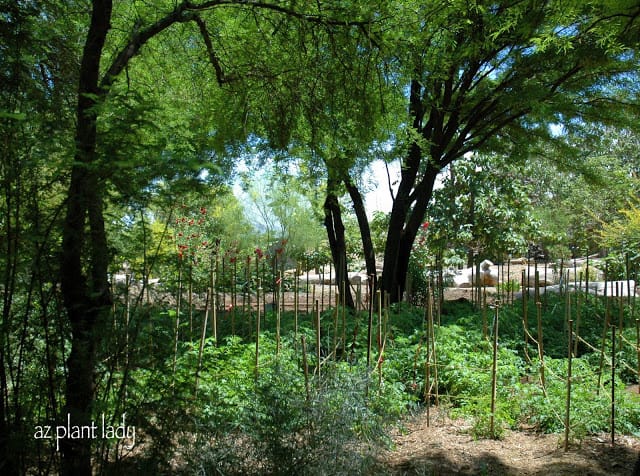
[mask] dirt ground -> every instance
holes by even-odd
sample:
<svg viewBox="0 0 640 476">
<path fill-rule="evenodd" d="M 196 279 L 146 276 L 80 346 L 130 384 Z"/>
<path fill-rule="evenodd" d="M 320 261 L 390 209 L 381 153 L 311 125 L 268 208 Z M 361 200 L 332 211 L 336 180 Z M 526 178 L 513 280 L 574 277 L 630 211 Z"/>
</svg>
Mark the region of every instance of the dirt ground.
<svg viewBox="0 0 640 476">
<path fill-rule="evenodd" d="M 468 431 L 470 426 L 463 420 L 452 420 L 432 409 L 429 426 L 425 412 L 418 414 L 405 423 L 404 428 L 394 435 L 395 448 L 380 456 L 380 460 L 396 475 L 511 475 L 515 476 L 550 475 L 577 475 L 584 476 L 609 475 L 632 476 L 634 463 L 640 448 L 640 439 L 618 435 L 613 446 L 610 435 L 591 436 L 579 444 L 572 444 L 565 453 L 563 435 L 548 435 L 517 431 L 508 431 L 503 440 L 475 440 Z"/>
</svg>

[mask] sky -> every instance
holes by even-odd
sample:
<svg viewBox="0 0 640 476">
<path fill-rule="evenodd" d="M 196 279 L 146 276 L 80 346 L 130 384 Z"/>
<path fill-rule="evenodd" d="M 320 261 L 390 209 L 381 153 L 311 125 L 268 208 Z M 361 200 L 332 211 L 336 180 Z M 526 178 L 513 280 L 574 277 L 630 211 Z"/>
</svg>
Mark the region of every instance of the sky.
<svg viewBox="0 0 640 476">
<path fill-rule="evenodd" d="M 372 163 L 364 177 L 364 182 L 368 191 L 364 193 L 365 206 L 367 210 L 367 213 L 370 219 L 375 211 L 380 211 L 387 213 L 391 211 L 393 200 L 389 187 L 389 180 L 383 160 L 377 160 Z M 397 184 L 400 178 L 400 163 L 397 161 L 388 165 L 393 192 L 397 192 Z M 240 185 L 239 181 L 236 181 L 233 186 L 234 195 L 250 208 L 252 206 L 246 202 L 251 201 Z M 245 163 L 241 162 L 237 171 L 244 172 L 250 171 Z"/>
<path fill-rule="evenodd" d="M 389 187 L 389 180 L 383 160 L 376 160 L 371 164 L 369 172 L 365 177 L 365 181 L 371 184 L 371 188 L 365 195 L 365 204 L 369 218 L 376 211 L 381 211 L 387 213 L 391 211 L 393 201 Z M 397 184 L 400 178 L 400 166 L 398 161 L 389 164 L 389 171 L 393 192 L 397 192 Z"/>
<path fill-rule="evenodd" d="M 394 194 L 396 193 L 400 179 L 400 161 L 395 161 L 388 164 L 389 176 L 387 176 L 387 169 L 383 160 L 375 160 L 371 164 L 368 170 L 363 177 L 364 188 L 365 192 L 363 193 L 368 217 L 371 218 L 376 210 L 386 213 L 390 212 L 393 204 L 393 198 L 389 186 L 389 180 Z M 233 186 L 234 194 L 244 203 L 248 210 L 251 210 L 252 205 L 248 196 L 242 189 L 237 180 Z M 237 170 L 244 172 L 249 170 L 243 161 Z M 439 180 L 434 187 L 438 188 Z"/>
</svg>

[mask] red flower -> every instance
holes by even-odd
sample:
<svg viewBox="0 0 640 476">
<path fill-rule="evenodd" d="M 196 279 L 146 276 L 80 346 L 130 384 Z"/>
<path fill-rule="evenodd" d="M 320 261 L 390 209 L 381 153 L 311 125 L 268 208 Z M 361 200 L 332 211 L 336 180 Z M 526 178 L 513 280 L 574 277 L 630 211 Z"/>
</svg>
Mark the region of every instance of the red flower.
<svg viewBox="0 0 640 476">
<path fill-rule="evenodd" d="M 206 215 L 207 211 L 205 207 L 201 207 L 200 209 L 200 213 L 203 215 Z"/>
<path fill-rule="evenodd" d="M 422 225 L 422 229 L 424 230 L 428 228 L 429 224 L 428 220 L 427 222 L 426 220 Z"/>
<path fill-rule="evenodd" d="M 230 260 L 231 263 L 235 263 L 236 261 L 236 257 L 231 257 Z"/>
<path fill-rule="evenodd" d="M 263 252 L 260 248 L 256 248 L 254 251 L 255 255 L 256 254 L 258 259 L 261 259 L 263 256 Z"/>
</svg>

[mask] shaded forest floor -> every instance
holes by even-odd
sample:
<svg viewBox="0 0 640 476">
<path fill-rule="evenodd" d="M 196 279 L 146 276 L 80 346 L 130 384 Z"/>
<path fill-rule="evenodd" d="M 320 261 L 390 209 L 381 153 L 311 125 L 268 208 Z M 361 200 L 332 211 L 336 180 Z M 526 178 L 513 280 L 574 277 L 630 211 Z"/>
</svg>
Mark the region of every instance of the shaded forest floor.
<svg viewBox="0 0 640 476">
<path fill-rule="evenodd" d="M 396 431 L 393 437 L 395 447 L 380 456 L 379 462 L 395 475 L 511 475 L 515 476 L 552 475 L 579 475 L 583 476 L 610 475 L 631 476 L 640 446 L 640 439 L 627 436 L 616 436 L 616 445 L 611 445 L 610 435 L 590 436 L 581 441 L 570 445 L 569 451 L 565 452 L 563 434 L 541 434 L 523 431 L 507 431 L 502 440 L 474 439 L 469 431 L 470 427 L 464 420 L 453 420 L 433 409 L 429 426 L 426 412 L 422 412 L 406 421 L 402 430 Z"/>
</svg>

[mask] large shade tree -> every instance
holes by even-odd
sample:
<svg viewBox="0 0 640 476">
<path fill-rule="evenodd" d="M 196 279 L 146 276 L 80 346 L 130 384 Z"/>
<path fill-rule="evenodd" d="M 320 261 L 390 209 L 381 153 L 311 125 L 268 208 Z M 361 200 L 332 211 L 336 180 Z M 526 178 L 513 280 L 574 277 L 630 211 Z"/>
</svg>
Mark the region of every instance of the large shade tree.
<svg viewBox="0 0 640 476">
<path fill-rule="evenodd" d="M 391 7 L 397 14 L 384 44 L 389 50 L 390 64 L 397 66 L 397 74 L 406 79 L 409 114 L 406 125 L 401 177 L 389 220 L 381 287 L 395 301 L 402 296 L 412 247 L 432 195 L 437 175 L 449 164 L 472 151 L 513 151 L 524 155 L 543 143 L 555 144 L 565 157 L 578 155 L 567 144 L 567 137 L 581 132 L 588 123 L 613 123 L 625 121 L 629 110 L 637 110 L 638 59 L 636 49 L 640 8 L 635 2 L 577 1 L 506 1 L 397 2 Z M 555 135 L 551 124 L 563 124 L 565 134 Z"/>
<path fill-rule="evenodd" d="M 277 3 L 228 0 L 141 5 L 139 10 L 123 8 L 116 16 L 112 0 L 93 0 L 91 7 L 90 19 L 80 63 L 76 114 L 75 151 L 66 201 L 66 212 L 62 236 L 61 282 L 64 302 L 71 328 L 71 352 L 68 359 L 65 401 L 70 424 L 81 426 L 90 424 L 95 393 L 94 375 L 100 326 L 107 315 L 111 299 L 107 275 L 109 264 L 109 248 L 104 216 L 105 192 L 117 164 L 104 164 L 99 153 L 101 132 L 98 126 L 105 105 L 134 58 L 156 38 L 171 32 L 178 24 L 192 25 L 191 44 L 197 45 L 211 65 L 215 79 L 220 86 L 241 83 L 244 91 L 257 84 L 286 84 L 288 76 L 280 58 L 275 57 L 266 62 L 266 51 L 278 53 L 277 49 L 267 47 L 278 40 L 281 55 L 295 38 L 294 32 L 306 25 L 333 28 L 360 27 L 365 22 L 351 21 L 343 7 L 331 10 L 317 4 L 313 12 L 296 10 L 294 6 L 283 6 Z M 289 110 L 291 103 L 277 101 L 268 109 L 251 110 L 246 101 L 245 118 L 259 113 L 264 132 L 277 131 L 281 134 L 273 140 L 277 144 L 286 143 L 291 125 L 286 122 L 294 117 Z M 87 439 L 67 439 L 62 442 L 64 474 L 91 475 L 91 441 Z M 111 31 L 115 22 L 119 29 Z M 279 68 L 268 68 L 275 63 Z M 240 122 L 237 129 L 243 130 Z"/>
</svg>

